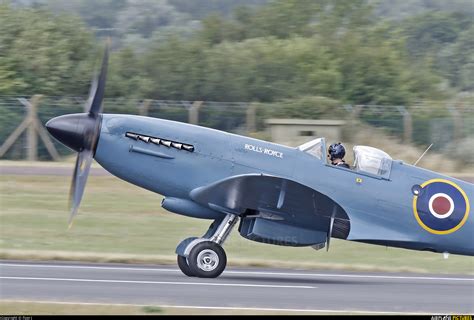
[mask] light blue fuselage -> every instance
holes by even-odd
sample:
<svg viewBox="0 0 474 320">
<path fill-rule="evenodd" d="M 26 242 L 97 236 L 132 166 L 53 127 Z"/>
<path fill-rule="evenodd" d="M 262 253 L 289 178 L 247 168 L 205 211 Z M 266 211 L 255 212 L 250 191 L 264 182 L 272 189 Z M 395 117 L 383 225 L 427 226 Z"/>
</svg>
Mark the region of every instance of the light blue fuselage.
<svg viewBox="0 0 474 320">
<path fill-rule="evenodd" d="M 434 234 L 421 227 L 414 216 L 412 185 L 420 185 L 431 179 L 445 179 L 453 182 L 465 191 L 470 208 L 474 197 L 472 184 L 393 160 L 389 180 L 372 175 L 332 166 L 298 149 L 194 125 L 154 118 L 137 116 L 104 114 L 95 158 L 104 168 L 121 179 L 169 198 L 182 199 L 191 203 L 190 192 L 194 189 L 236 175 L 251 173 L 262 173 L 284 178 L 298 182 L 328 196 L 341 206 L 350 218 L 351 226 L 347 240 L 352 240 L 405 248 L 474 255 L 474 240 L 473 219 L 470 215 L 460 229 L 448 234 Z M 125 132 L 132 132 L 195 146 L 193 152 L 126 138 Z M 203 208 L 202 213 L 180 211 L 179 213 L 195 217 L 213 219 L 222 214 Z"/>
</svg>

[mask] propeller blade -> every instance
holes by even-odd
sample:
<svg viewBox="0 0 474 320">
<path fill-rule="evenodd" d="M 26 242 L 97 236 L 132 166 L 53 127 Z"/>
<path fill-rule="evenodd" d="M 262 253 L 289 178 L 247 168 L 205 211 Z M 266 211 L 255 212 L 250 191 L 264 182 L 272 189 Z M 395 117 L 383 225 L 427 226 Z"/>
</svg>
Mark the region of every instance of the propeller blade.
<svg viewBox="0 0 474 320">
<path fill-rule="evenodd" d="M 93 80 L 90 93 L 89 102 L 90 103 L 89 114 L 95 118 L 102 110 L 102 101 L 104 96 L 107 73 L 107 69 L 109 56 L 109 45 L 110 41 L 107 41 L 105 48 L 103 57 L 102 64 L 99 76 L 97 81 L 97 77 Z"/>
<path fill-rule="evenodd" d="M 89 120 L 83 119 L 86 129 L 82 131 L 84 144 L 82 149 L 77 155 L 75 167 L 71 184 L 69 202 L 70 213 L 69 224 L 69 228 L 71 228 L 73 220 L 78 211 L 79 206 L 82 198 L 92 162 L 93 159 L 95 146 L 100 129 L 99 126 L 100 120 L 98 116 L 102 111 L 102 101 L 104 96 L 107 72 L 109 53 L 109 45 L 110 41 L 108 41 L 105 47 L 101 68 L 98 78 L 96 74 L 93 78 L 85 111 L 89 113 Z"/>
<path fill-rule="evenodd" d="M 330 241 L 332 233 L 334 223 L 334 219 L 337 212 L 337 207 L 338 206 L 334 205 L 332 214 L 330 218 L 329 230 L 328 231 L 326 243 L 327 243 L 326 247 L 327 251 L 326 249 L 327 253 L 329 251 Z"/>
<path fill-rule="evenodd" d="M 69 228 L 71 228 L 73 220 L 78 210 L 84 191 L 87 179 L 89 174 L 90 168 L 92 163 L 93 155 L 92 151 L 86 149 L 80 152 L 79 152 L 77 157 L 70 190 L 69 206 L 70 208 Z"/>
<path fill-rule="evenodd" d="M 97 75 L 97 71 L 95 71 L 92 82 L 90 87 L 88 99 L 85 105 L 84 106 L 84 112 L 87 113 L 88 113 L 91 108 L 93 100 L 94 97 L 97 91 L 98 82 Z"/>
<path fill-rule="evenodd" d="M 105 48 L 100 73 L 95 75 L 92 81 L 88 100 L 84 107 L 87 113 L 83 114 L 73 114 L 56 117 L 48 121 L 46 126 L 50 134 L 63 144 L 78 152 L 70 188 L 69 201 L 70 216 L 69 221 L 69 228 L 71 228 L 73 220 L 78 211 L 79 206 L 82 198 L 98 141 L 100 132 L 102 105 L 105 89 L 110 41 L 107 41 Z"/>
</svg>

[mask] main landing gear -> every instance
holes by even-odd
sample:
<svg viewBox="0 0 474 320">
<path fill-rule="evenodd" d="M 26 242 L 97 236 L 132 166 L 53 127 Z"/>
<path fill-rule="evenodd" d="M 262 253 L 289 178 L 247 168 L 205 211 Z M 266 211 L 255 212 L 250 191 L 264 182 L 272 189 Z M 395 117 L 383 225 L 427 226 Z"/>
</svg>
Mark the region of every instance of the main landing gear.
<svg viewBox="0 0 474 320">
<path fill-rule="evenodd" d="M 224 270 L 227 262 L 227 258 L 224 250 L 222 246 L 235 225 L 239 220 L 238 216 L 231 214 L 227 214 L 223 219 L 214 221 L 211 225 L 206 233 L 203 237 L 199 238 L 194 237 L 183 240 L 178 246 L 176 250 L 177 256 L 177 262 L 180 269 L 184 274 L 191 277 L 212 278 L 218 277 Z"/>
</svg>

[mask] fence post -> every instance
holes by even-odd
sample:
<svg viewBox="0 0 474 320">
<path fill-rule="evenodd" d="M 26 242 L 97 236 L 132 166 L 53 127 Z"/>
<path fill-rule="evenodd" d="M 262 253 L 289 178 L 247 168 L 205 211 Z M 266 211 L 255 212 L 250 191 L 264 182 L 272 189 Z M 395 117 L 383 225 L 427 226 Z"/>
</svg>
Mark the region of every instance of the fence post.
<svg viewBox="0 0 474 320">
<path fill-rule="evenodd" d="M 355 105 L 352 110 L 352 114 L 351 115 L 352 121 L 356 122 L 358 119 L 362 110 L 363 106 L 364 105 Z"/>
<path fill-rule="evenodd" d="M 188 116 L 188 122 L 191 124 L 196 124 L 196 126 L 199 122 L 199 110 L 201 107 L 203 103 L 203 101 L 194 101 L 190 108 L 189 107 Z"/>
<path fill-rule="evenodd" d="M 410 144 L 412 141 L 413 130 L 412 117 L 410 112 L 403 106 L 396 106 L 396 108 L 403 118 L 403 139 L 402 141 L 407 144 Z"/>
<path fill-rule="evenodd" d="M 139 114 L 143 116 L 148 116 L 149 108 L 151 104 L 152 100 L 148 99 L 147 99 L 143 101 L 138 107 Z"/>
<path fill-rule="evenodd" d="M 61 159 L 46 131 L 37 115 L 37 111 L 42 95 L 35 95 L 31 98 L 31 102 L 23 98 L 18 99 L 27 109 L 27 113 L 22 122 L 6 140 L 0 148 L 0 158 L 3 156 L 24 131 L 26 131 L 27 139 L 27 159 L 30 161 L 37 161 L 38 134 L 43 141 L 52 158 L 57 161 Z"/>
<path fill-rule="evenodd" d="M 246 113 L 246 120 L 247 134 L 251 133 L 256 132 L 256 104 L 254 103 L 250 103 L 247 108 Z"/>
<path fill-rule="evenodd" d="M 28 109 L 27 117 L 28 119 L 29 125 L 27 129 L 27 157 L 28 161 L 36 161 L 37 159 L 38 138 L 37 133 L 37 120 L 36 122 L 37 116 L 37 108 L 41 99 L 42 95 L 34 95 L 31 99 L 27 107 Z"/>
<path fill-rule="evenodd" d="M 447 109 L 448 109 L 452 116 L 453 122 L 453 141 L 459 141 L 463 136 L 463 120 L 461 114 L 458 109 L 454 106 L 454 102 L 452 105 L 450 104 L 447 105 Z"/>
<path fill-rule="evenodd" d="M 413 130 L 412 118 L 411 113 L 407 110 L 405 110 L 404 114 L 403 112 L 404 131 L 404 137 L 403 139 L 404 143 L 410 144 L 412 142 Z"/>
<path fill-rule="evenodd" d="M 354 106 L 350 106 L 351 113 L 350 116 L 350 127 L 355 128 L 357 127 L 359 118 L 361 113 L 364 106 L 365 105 L 356 105 Z M 347 135 L 348 140 L 351 142 L 355 142 L 353 137 L 355 136 L 353 135 L 348 134 L 345 132 L 343 132 L 346 137 Z"/>
</svg>

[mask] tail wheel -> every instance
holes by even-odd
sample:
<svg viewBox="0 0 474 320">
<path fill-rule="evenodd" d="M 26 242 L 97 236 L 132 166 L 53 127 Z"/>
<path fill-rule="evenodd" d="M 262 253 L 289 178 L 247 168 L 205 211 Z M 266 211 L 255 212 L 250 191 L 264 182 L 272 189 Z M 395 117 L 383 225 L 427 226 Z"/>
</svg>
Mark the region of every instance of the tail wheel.
<svg viewBox="0 0 474 320">
<path fill-rule="evenodd" d="M 221 246 L 216 243 L 209 241 L 205 241 L 199 243 L 194 246 L 190 252 L 187 260 L 190 269 L 193 274 L 198 277 L 205 278 L 213 278 L 217 277 L 224 271 L 227 262 L 227 258 L 224 250 Z"/>
<path fill-rule="evenodd" d="M 178 255 L 177 256 L 177 263 L 180 269 L 183 273 L 184 274 L 189 277 L 193 277 L 195 276 L 191 270 L 188 264 L 186 257 L 185 257 Z"/>
</svg>

